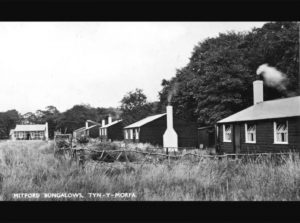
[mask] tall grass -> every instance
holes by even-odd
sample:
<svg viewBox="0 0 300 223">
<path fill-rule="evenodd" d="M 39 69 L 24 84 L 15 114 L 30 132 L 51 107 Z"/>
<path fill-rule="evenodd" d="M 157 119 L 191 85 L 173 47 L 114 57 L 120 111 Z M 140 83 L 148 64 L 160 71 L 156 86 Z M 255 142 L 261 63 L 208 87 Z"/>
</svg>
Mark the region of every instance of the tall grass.
<svg viewBox="0 0 300 223">
<path fill-rule="evenodd" d="M 175 200 L 226 201 L 230 200 L 237 201 L 249 200 L 253 201 L 270 200 L 282 201 L 289 200 L 300 200 L 300 160 L 298 155 L 293 154 L 282 158 L 284 162 L 279 164 L 267 157 L 254 161 L 241 162 L 237 160 L 216 160 L 206 159 L 202 161 L 192 162 L 188 160 L 170 162 L 136 164 L 130 163 L 126 165 L 118 163 L 102 164 L 95 166 L 90 163 L 86 164 L 86 168 L 82 169 L 76 163 L 55 158 L 53 154 L 53 143 L 37 142 L 0 142 L 0 175 L 3 176 L 3 181 L 0 185 L 2 200 L 13 200 L 12 193 L 43 193 L 56 192 L 81 193 L 85 194 L 90 193 L 135 193 L 136 198 L 128 200 Z M 113 200 L 127 200 L 122 197 Z M 90 199 L 87 197 L 81 200 Z M 111 197 L 105 200 L 112 200 Z"/>
</svg>

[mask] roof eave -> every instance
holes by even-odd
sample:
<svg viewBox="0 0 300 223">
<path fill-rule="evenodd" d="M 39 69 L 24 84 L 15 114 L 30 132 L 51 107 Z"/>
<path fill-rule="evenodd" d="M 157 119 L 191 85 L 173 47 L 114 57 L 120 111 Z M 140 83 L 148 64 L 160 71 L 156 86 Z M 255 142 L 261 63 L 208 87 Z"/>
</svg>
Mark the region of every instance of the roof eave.
<svg viewBox="0 0 300 223">
<path fill-rule="evenodd" d="M 222 121 L 222 120 L 216 123 L 218 124 L 231 123 L 242 122 L 253 121 L 268 120 L 276 119 L 287 118 L 291 118 L 300 117 L 300 114 L 299 116 L 295 115 L 297 116 L 282 116 L 274 117 L 266 118 L 254 119 L 250 119 L 236 120 Z"/>
</svg>

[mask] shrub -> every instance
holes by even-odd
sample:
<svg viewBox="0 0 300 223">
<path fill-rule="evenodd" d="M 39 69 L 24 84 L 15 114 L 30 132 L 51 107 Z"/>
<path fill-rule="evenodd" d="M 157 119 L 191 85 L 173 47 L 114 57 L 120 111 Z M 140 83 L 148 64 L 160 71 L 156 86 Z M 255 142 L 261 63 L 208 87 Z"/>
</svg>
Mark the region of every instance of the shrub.
<svg viewBox="0 0 300 223">
<path fill-rule="evenodd" d="M 81 144 L 87 144 L 89 142 L 89 138 L 86 136 L 80 136 L 77 140 L 78 143 Z"/>
</svg>

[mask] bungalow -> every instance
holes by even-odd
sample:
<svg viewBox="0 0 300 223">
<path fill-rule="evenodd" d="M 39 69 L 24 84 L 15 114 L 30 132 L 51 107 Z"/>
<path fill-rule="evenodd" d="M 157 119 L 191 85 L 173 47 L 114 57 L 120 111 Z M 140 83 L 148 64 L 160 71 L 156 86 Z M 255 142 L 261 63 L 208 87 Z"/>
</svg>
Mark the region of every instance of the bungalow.
<svg viewBox="0 0 300 223">
<path fill-rule="evenodd" d="M 217 127 L 218 139 L 221 152 L 230 153 L 241 153 L 264 152 L 277 152 L 295 150 L 300 151 L 300 96 L 267 101 L 263 101 L 263 81 L 259 80 L 253 81 L 254 105 L 250 107 L 217 122 Z"/>
<path fill-rule="evenodd" d="M 179 147 L 197 147 L 197 124 L 193 123 L 177 118 L 173 118 L 173 111 L 172 106 L 167 106 L 167 113 L 159 114 L 147 117 L 124 128 L 124 135 L 125 141 L 139 142 L 148 143 L 155 145 L 163 146 L 165 148 L 174 148 L 175 151 Z M 174 122 L 174 129 L 173 126 L 173 120 Z"/>
<path fill-rule="evenodd" d="M 15 129 L 12 129 L 10 132 L 10 139 L 13 140 L 47 140 L 49 139 L 48 128 L 48 124 L 47 122 L 44 124 L 34 124 L 20 125 L 16 125 Z"/>
<path fill-rule="evenodd" d="M 99 129 L 99 136 L 101 141 L 108 141 L 123 140 L 123 124 L 122 120 L 118 120 L 112 121 L 112 119 L 110 115 L 108 118 L 108 122 L 106 125 L 104 118 L 102 121 L 102 125 Z"/>
<path fill-rule="evenodd" d="M 85 124 L 85 127 L 82 127 L 73 131 L 73 137 L 75 138 L 79 138 L 84 136 L 88 136 L 89 137 L 94 138 L 98 137 L 98 128 L 100 125 L 99 123 L 89 120 L 87 120 Z M 91 123 L 94 125 L 89 125 L 89 123 Z"/>
</svg>

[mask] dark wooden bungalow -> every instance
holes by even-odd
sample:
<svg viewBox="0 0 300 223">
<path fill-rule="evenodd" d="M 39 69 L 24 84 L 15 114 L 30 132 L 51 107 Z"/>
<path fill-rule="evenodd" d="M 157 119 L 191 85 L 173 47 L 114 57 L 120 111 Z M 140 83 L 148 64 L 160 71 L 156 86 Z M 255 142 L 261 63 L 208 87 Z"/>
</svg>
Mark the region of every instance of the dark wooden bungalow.
<svg viewBox="0 0 300 223">
<path fill-rule="evenodd" d="M 217 123 L 218 133 L 218 140 L 221 152 L 230 153 L 242 153 L 265 152 L 275 152 L 300 151 L 300 96 L 287 98 L 267 101 L 260 100 L 252 106 L 228 117 L 222 120 Z"/>
<path fill-rule="evenodd" d="M 146 143 L 150 143 L 154 145 L 163 146 L 163 136 L 166 130 L 167 126 L 167 116 L 165 112 L 164 114 L 160 114 L 147 117 L 124 128 L 124 137 L 125 141 L 138 142 Z M 176 131 L 178 138 L 178 147 L 197 147 L 198 143 L 197 142 L 197 126 L 195 123 L 187 122 L 181 119 L 174 117 L 173 121 L 174 123 L 174 130 Z"/>
<path fill-rule="evenodd" d="M 91 120 L 87 120 L 85 123 L 85 127 L 82 127 L 77 129 L 73 131 L 73 137 L 78 139 L 78 138 L 86 136 L 92 138 L 97 138 L 99 135 L 98 127 L 102 125 L 101 124 Z"/>
<path fill-rule="evenodd" d="M 110 141 L 123 140 L 123 124 L 122 120 L 115 120 L 117 121 L 113 121 L 99 128 L 99 136 L 101 141 Z"/>
</svg>

